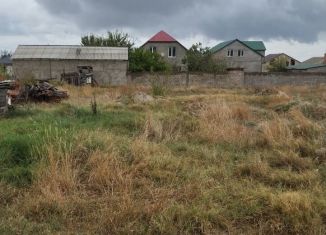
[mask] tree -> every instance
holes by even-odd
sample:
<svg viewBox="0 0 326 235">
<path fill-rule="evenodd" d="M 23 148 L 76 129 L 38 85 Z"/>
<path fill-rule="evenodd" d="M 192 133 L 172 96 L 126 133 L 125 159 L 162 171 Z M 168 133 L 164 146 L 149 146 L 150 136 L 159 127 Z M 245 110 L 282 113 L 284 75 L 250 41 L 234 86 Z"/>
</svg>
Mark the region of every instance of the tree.
<svg viewBox="0 0 326 235">
<path fill-rule="evenodd" d="M 0 65 L 0 80 L 8 79 L 9 77 L 8 73 L 7 72 L 6 67 L 4 65 Z M 12 55 L 12 53 L 6 50 L 1 50 L 0 53 L 0 59 L 7 57 L 11 57 Z"/>
<path fill-rule="evenodd" d="M 284 57 L 280 57 L 278 58 L 277 58 L 271 61 L 269 66 L 268 67 L 268 71 L 271 72 L 286 72 L 287 70 L 287 59 Z"/>
<path fill-rule="evenodd" d="M 11 57 L 12 55 L 12 53 L 6 50 L 1 50 L 0 54 L 0 58 L 7 57 Z"/>
<path fill-rule="evenodd" d="M 214 59 L 211 52 L 209 48 L 207 47 L 204 48 L 201 43 L 196 43 L 188 50 L 185 59 L 184 57 L 183 63 L 187 64 L 188 68 L 189 71 L 196 72 L 201 72 L 220 73 L 225 72 L 226 68 L 226 64 L 225 64 L 224 60 L 218 59 Z"/>
<path fill-rule="evenodd" d="M 113 32 L 108 32 L 106 36 L 97 36 L 93 34 L 88 35 L 81 38 L 81 42 L 82 46 L 91 46 L 102 47 L 106 46 L 115 47 L 129 47 L 129 70 L 133 72 L 142 72 L 146 71 L 150 72 L 165 71 L 168 69 L 168 66 L 161 56 L 157 53 L 153 53 L 149 51 L 146 51 L 140 48 L 134 48 L 134 43 L 129 34 L 117 31 Z"/>
<path fill-rule="evenodd" d="M 134 42 L 131 38 L 129 34 L 117 31 L 113 32 L 108 32 L 106 36 L 99 36 L 92 34 L 84 36 L 81 39 L 81 45 L 84 46 L 88 46 L 105 47 L 103 46 L 112 47 L 127 47 L 130 49 L 134 46 Z"/>
<path fill-rule="evenodd" d="M 162 56 L 157 53 L 153 53 L 147 50 L 143 50 L 142 48 L 138 48 L 136 49 L 132 49 L 129 53 L 129 70 L 132 72 L 146 72 L 144 71 L 151 72 L 165 71 L 169 68 L 167 64 L 162 57 Z"/>
</svg>

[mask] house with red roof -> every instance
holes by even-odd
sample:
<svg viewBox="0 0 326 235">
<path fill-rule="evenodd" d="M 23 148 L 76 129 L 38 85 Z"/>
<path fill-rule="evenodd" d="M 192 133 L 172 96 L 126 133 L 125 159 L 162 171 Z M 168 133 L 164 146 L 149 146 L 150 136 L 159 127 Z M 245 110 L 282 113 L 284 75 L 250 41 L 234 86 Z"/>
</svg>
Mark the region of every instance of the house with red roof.
<svg viewBox="0 0 326 235">
<path fill-rule="evenodd" d="M 160 31 L 147 41 L 142 47 L 144 50 L 148 50 L 152 52 L 153 53 L 155 52 L 161 55 L 166 61 L 167 62 L 173 66 L 180 69 L 184 66 L 182 62 L 182 61 L 186 55 L 187 49 L 187 48 L 183 46 L 183 45 L 170 35 L 164 31 Z"/>
</svg>

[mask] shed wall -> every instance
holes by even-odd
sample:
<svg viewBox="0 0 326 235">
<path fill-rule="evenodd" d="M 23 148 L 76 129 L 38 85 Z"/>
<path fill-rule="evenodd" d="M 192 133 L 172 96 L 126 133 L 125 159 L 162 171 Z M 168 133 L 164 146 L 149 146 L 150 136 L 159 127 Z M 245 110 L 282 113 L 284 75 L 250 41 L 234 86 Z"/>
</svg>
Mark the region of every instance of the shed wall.
<svg viewBox="0 0 326 235">
<path fill-rule="evenodd" d="M 81 60 L 13 60 L 13 71 L 15 78 L 22 80 L 33 76 L 33 78 L 41 80 L 50 79 L 50 78 L 60 80 L 62 73 L 77 72 L 77 66 L 93 66 L 94 77 L 99 84 L 104 85 L 118 85 L 125 84 L 127 79 L 126 75 L 128 66 L 128 61 L 119 61 L 115 60 L 105 61 Z"/>
</svg>

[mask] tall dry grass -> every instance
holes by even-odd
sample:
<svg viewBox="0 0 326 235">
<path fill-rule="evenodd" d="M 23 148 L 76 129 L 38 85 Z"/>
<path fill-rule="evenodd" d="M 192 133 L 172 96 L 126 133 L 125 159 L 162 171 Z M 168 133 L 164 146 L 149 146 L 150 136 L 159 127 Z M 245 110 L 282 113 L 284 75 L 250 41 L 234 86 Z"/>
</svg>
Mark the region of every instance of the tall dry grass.
<svg viewBox="0 0 326 235">
<path fill-rule="evenodd" d="M 136 112 L 140 117 L 140 127 L 131 133 L 118 130 L 112 131 L 112 126 L 94 123 L 91 117 L 79 120 L 82 112 L 71 120 L 81 122 L 70 129 L 69 119 L 64 119 L 53 128 L 42 122 L 46 129 L 32 133 L 41 135 L 45 146 L 33 146 L 34 153 L 40 158 L 35 163 L 31 185 L 21 189 L 0 182 L 0 233 L 9 234 L 56 234 L 235 234 L 324 234 L 326 230 L 325 217 L 326 213 L 324 163 L 314 159 L 316 150 L 322 147 L 325 129 L 322 119 L 318 122 L 304 114 L 295 106 L 285 112 L 276 112 L 260 97 L 255 97 L 248 91 L 212 90 L 206 89 L 203 95 L 194 91 L 180 91 L 156 102 Z M 56 116 L 51 116 L 57 109 L 61 116 L 70 115 L 55 107 L 46 116 L 51 123 Z M 133 92 L 127 88 L 118 88 L 110 99 L 123 93 L 128 95 Z M 35 126 L 15 127 L 11 130 L 31 132 Z M 42 118 L 30 115 L 27 120 L 38 124 Z M 103 97 L 112 89 L 97 88 Z M 86 88 L 82 96 L 93 96 Z M 281 100 L 270 98 L 273 105 Z M 24 115 L 18 122 L 26 122 Z M 133 108 L 127 104 L 124 109 Z M 126 117 L 117 115 L 116 119 Z M 115 121 L 113 127 L 120 123 Z"/>
<path fill-rule="evenodd" d="M 147 113 L 145 123 L 143 130 L 143 133 L 141 134 L 141 138 L 153 141 L 167 142 L 177 140 L 182 134 L 182 124 L 180 119 L 176 118 L 170 118 L 172 117 L 162 119 L 162 118 L 157 117 L 151 113 Z"/>
<path fill-rule="evenodd" d="M 275 116 L 274 119 L 273 119 L 269 121 L 265 121 L 260 124 L 260 127 L 263 139 L 266 144 L 272 147 L 290 147 L 292 146 L 294 141 L 294 137 L 290 127 L 289 128 L 290 122 L 286 119 L 278 117 L 280 116 Z"/>
<path fill-rule="evenodd" d="M 200 111 L 199 118 L 199 133 L 201 137 L 210 141 L 216 142 L 233 144 L 243 146 L 247 146 L 254 145 L 257 141 L 257 137 L 255 131 L 252 127 L 248 126 L 246 122 L 253 121 L 253 116 L 248 105 L 244 103 L 236 104 L 228 104 L 224 102 L 217 101 L 216 103 L 209 104 Z"/>
<path fill-rule="evenodd" d="M 95 95 L 97 102 L 101 105 L 114 104 L 119 98 L 124 97 L 130 97 L 134 94 L 138 92 L 143 92 L 148 93 L 150 92 L 149 87 L 128 85 L 116 87 L 102 87 L 80 86 L 64 85 L 60 88 L 67 91 L 69 95 L 69 100 L 65 101 L 70 104 L 78 106 L 88 106 L 91 100 Z"/>
</svg>

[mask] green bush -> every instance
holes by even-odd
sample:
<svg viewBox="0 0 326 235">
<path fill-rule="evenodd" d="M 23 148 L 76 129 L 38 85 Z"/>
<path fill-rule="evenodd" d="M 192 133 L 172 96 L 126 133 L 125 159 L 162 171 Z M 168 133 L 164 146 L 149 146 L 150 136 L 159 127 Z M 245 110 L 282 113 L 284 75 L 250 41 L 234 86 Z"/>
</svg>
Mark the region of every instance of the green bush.
<svg viewBox="0 0 326 235">
<path fill-rule="evenodd" d="M 166 71 L 168 70 L 168 66 L 167 64 L 162 57 L 162 56 L 157 53 L 153 53 L 149 51 L 140 48 L 138 49 L 134 49 L 130 51 L 129 56 L 129 70 L 132 72 L 153 72 Z"/>
<path fill-rule="evenodd" d="M 0 179 L 5 181 L 6 182 L 18 187 L 22 187 L 30 185 L 32 182 L 32 172 L 30 168 L 22 166 L 17 166 L 13 168 L 10 168 L 0 173 Z"/>
<path fill-rule="evenodd" d="M 268 68 L 268 71 L 271 72 L 286 72 L 287 70 L 287 59 L 283 57 L 281 57 L 272 61 L 271 62 Z"/>
<path fill-rule="evenodd" d="M 31 165 L 35 159 L 31 147 L 37 145 L 35 138 L 29 137 L 25 135 L 20 135 L 16 134 L 3 139 L 0 142 L 0 167 L 1 171 L 0 175 L 0 179 L 17 186 L 24 186 L 30 184 L 32 179 Z"/>
<path fill-rule="evenodd" d="M 183 63 L 187 64 L 188 68 L 189 71 L 196 72 L 200 72 L 215 73 L 217 74 L 226 72 L 226 68 L 227 68 L 226 64 L 224 60 L 218 59 L 213 58 L 212 53 L 211 54 L 209 47 L 203 48 L 201 43 L 197 43 L 192 46 L 187 52 L 186 57 L 183 59 Z"/>
</svg>

